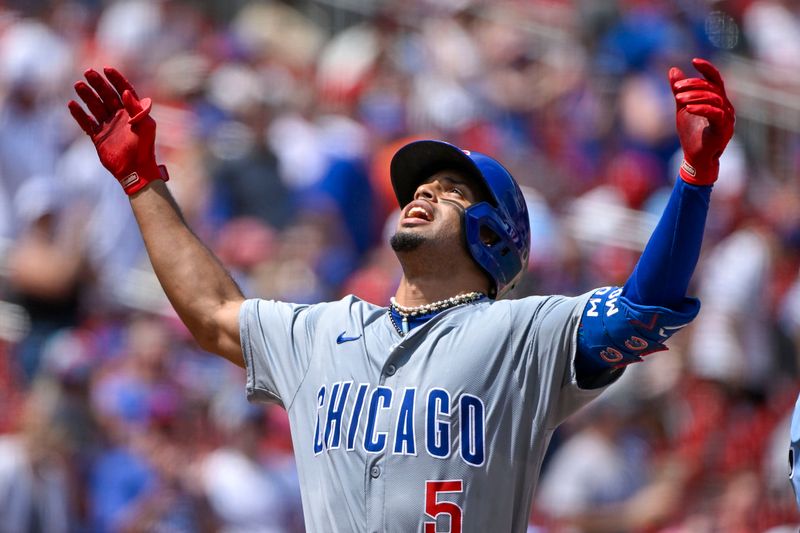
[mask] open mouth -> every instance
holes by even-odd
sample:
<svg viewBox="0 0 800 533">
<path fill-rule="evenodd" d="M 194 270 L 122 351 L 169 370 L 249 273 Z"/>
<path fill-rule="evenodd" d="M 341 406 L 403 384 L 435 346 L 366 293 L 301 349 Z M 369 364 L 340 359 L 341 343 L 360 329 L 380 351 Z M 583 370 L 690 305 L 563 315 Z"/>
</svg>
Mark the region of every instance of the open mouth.
<svg viewBox="0 0 800 533">
<path fill-rule="evenodd" d="M 409 224 L 415 224 L 433 221 L 433 213 L 431 207 L 425 203 L 427 202 L 416 200 L 407 206 L 404 215 L 404 223 Z"/>
<path fill-rule="evenodd" d="M 415 206 L 408 210 L 406 214 L 406 218 L 413 218 L 422 219 L 428 221 L 432 220 L 430 215 L 423 207 Z"/>
</svg>

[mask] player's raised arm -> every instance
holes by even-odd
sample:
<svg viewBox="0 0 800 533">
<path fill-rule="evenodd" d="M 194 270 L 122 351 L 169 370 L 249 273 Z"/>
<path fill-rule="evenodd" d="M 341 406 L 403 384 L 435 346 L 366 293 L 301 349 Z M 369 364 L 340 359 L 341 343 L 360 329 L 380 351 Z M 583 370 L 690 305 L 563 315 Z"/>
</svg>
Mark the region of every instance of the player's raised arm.
<svg viewBox="0 0 800 533">
<path fill-rule="evenodd" d="M 155 272 L 167 296 L 180 317 L 203 349 L 223 356 L 243 367 L 238 325 L 238 312 L 244 297 L 221 264 L 189 229 L 164 182 L 168 179 L 165 167 L 157 165 L 154 152 L 156 123 L 149 114 L 152 103 L 149 98 L 140 99 L 127 79 L 113 68 L 104 68 L 105 77 L 91 69 L 85 72 L 86 82 L 78 81 L 74 88 L 89 110 L 88 115 L 76 101 L 70 101 L 68 106 L 73 117 L 94 143 L 101 162 L 115 177 L 128 195 Z"/>
<path fill-rule="evenodd" d="M 691 321 L 699 310 L 699 301 L 685 296 L 699 256 L 712 187 L 719 174 L 719 159 L 732 136 L 735 119 L 734 109 L 727 96 L 721 75 L 711 63 L 703 59 L 693 59 L 693 65 L 703 77 L 688 77 L 678 68 L 669 69 L 668 77 L 676 103 L 676 126 L 684 157 L 676 184 L 663 214 L 631 276 L 622 288 L 610 287 L 598 290 L 590 300 L 581 320 L 583 326 L 576 366 L 580 375 L 597 375 L 641 360 L 644 355 L 666 349 L 664 342 L 673 334 Z"/>
</svg>

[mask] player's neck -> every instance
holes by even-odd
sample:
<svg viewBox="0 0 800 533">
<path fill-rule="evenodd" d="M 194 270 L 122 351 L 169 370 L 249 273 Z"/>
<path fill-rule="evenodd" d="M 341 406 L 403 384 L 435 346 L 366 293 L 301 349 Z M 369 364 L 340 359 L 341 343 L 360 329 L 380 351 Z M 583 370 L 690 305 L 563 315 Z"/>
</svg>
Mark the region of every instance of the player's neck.
<svg viewBox="0 0 800 533">
<path fill-rule="evenodd" d="M 402 266 L 403 274 L 394 298 L 398 304 L 405 307 L 413 307 L 439 301 L 470 292 L 488 293 L 489 281 L 486 275 L 464 249 L 454 246 L 439 245 L 422 247 L 410 252 L 397 253 L 397 257 Z"/>
<path fill-rule="evenodd" d="M 466 293 L 475 292 L 487 293 L 487 279 L 482 275 L 473 279 L 458 280 L 452 273 L 448 275 L 422 278 L 418 277 L 411 278 L 404 275 L 401 280 L 395 295 L 396 302 L 405 307 L 414 307 L 435 302 Z"/>
</svg>

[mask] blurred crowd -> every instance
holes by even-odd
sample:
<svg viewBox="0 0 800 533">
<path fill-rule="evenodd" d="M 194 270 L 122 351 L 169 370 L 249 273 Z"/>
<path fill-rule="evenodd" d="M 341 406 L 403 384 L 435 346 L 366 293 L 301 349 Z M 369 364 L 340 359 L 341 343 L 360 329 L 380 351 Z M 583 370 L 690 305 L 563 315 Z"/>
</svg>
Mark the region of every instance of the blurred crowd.
<svg viewBox="0 0 800 533">
<path fill-rule="evenodd" d="M 548 453 L 531 519 L 531 532 L 795 532 L 800 521 L 788 477 L 789 416 L 800 387 L 800 8 L 798 0 L 571 0 L 342 0 L 270 1 L 21 0 L 0 2 L 0 531 L 174 531 L 293 532 L 304 530 L 287 416 L 279 407 L 247 404 L 242 369 L 200 351 L 172 311 L 152 273 L 126 197 L 98 161 L 91 142 L 72 121 L 65 105 L 85 68 L 115 65 L 154 103 L 158 160 L 170 168 L 170 187 L 191 227 L 223 261 L 247 295 L 296 302 L 326 301 L 349 293 L 385 306 L 399 279 L 399 266 L 386 242 L 396 216 L 387 163 L 398 146 L 416 138 L 439 138 L 498 157 L 524 186 L 531 213 L 534 246 L 529 271 L 515 294 L 579 294 L 595 287 L 624 283 L 664 206 L 681 161 L 666 70 L 674 64 L 691 73 L 691 57 L 706 57 L 720 65 L 738 115 L 736 135 L 722 158 L 720 179 L 713 194 L 701 260 L 691 290 L 704 304 L 698 320 L 671 341 L 671 349 L 629 368 L 620 383 L 557 431 Z"/>
</svg>

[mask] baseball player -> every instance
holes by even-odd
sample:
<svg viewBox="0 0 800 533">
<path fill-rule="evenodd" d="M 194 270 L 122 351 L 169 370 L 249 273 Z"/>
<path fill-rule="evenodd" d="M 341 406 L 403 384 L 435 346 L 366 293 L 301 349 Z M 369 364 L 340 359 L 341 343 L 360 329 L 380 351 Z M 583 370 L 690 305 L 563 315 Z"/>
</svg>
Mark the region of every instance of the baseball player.
<svg viewBox="0 0 800 533">
<path fill-rule="evenodd" d="M 534 296 L 516 300 L 500 299 L 521 277 L 529 260 L 530 238 L 528 215 L 521 191 L 509 172 L 493 158 L 439 141 L 417 141 L 400 149 L 391 162 L 391 179 L 402 213 L 391 242 L 404 272 L 395 296 L 386 308 L 349 296 L 334 302 L 304 305 L 245 298 L 220 263 L 187 227 L 165 184 L 169 174 L 154 159 L 155 121 L 150 117 L 151 100 L 140 96 L 117 70 L 89 71 L 74 87 L 90 113 L 73 100 L 68 104 L 74 118 L 95 143 L 101 162 L 118 180 L 129 197 L 155 271 L 169 299 L 201 347 L 247 369 L 247 395 L 251 400 L 279 402 L 289 414 L 308 531 L 361 532 L 396 531 L 447 532 L 524 531 L 544 452 L 557 425 L 620 376 L 625 366 L 664 348 L 664 342 L 698 313 L 699 303 L 685 294 L 698 256 L 711 188 L 718 175 L 719 157 L 733 133 L 734 113 L 718 71 L 704 59 L 692 62 L 703 78 L 688 78 L 676 67 L 668 74 L 677 105 L 677 126 L 685 158 L 666 210 L 631 277 L 623 287 L 603 287 L 578 297 Z"/>
</svg>

